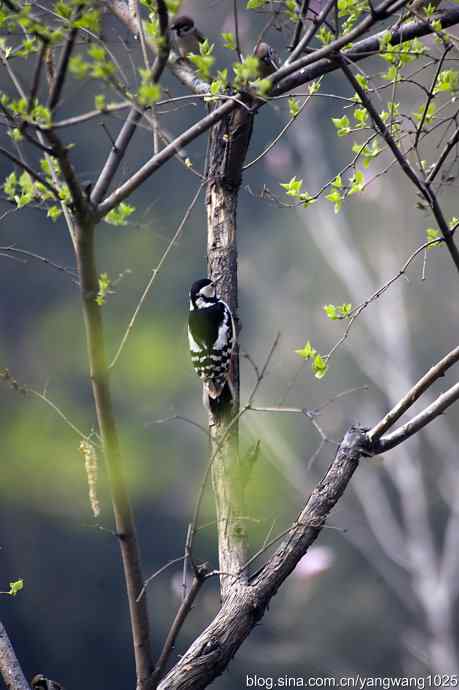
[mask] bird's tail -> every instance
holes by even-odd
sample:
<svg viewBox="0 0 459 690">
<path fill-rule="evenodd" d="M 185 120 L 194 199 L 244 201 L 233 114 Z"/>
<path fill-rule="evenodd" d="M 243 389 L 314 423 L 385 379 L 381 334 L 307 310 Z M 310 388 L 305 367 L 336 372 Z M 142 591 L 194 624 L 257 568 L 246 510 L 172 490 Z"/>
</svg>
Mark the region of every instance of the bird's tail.
<svg viewBox="0 0 459 690">
<path fill-rule="evenodd" d="M 216 419 L 221 419 L 228 414 L 231 410 L 234 397 L 232 388 L 229 382 L 225 381 L 224 386 L 217 391 L 213 386 L 210 390 L 208 386 L 204 385 L 203 395 L 204 397 L 204 404 Z"/>
</svg>

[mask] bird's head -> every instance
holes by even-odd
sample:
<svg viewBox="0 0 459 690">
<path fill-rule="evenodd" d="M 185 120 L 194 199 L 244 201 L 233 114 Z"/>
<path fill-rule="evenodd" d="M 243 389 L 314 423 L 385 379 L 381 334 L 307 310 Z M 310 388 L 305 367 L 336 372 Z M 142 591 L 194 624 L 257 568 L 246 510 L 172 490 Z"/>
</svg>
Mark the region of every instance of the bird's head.
<svg viewBox="0 0 459 690">
<path fill-rule="evenodd" d="M 278 68 L 277 61 L 275 54 L 273 50 L 269 44 L 265 42 L 260 42 L 255 49 L 254 54 L 260 61 L 264 66 L 269 68 L 270 72 L 274 71 Z"/>
<path fill-rule="evenodd" d="M 193 309 L 197 308 L 200 309 L 211 306 L 217 302 L 216 290 L 214 282 L 208 279 L 202 279 L 193 283 L 190 292 L 190 308 Z"/>
<path fill-rule="evenodd" d="M 186 15 L 183 15 L 176 18 L 174 22 L 171 26 L 171 30 L 175 31 L 178 37 L 191 33 L 194 29 L 194 22 L 192 18 Z"/>
</svg>

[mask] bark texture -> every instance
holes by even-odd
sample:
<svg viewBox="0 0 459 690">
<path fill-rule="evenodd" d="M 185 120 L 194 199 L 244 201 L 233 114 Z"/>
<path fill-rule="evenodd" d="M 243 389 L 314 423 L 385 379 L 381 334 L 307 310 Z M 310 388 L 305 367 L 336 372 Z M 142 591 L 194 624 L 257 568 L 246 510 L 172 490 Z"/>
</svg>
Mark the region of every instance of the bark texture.
<svg viewBox="0 0 459 690">
<path fill-rule="evenodd" d="M 261 570 L 245 585 L 241 584 L 236 588 L 229 588 L 221 609 L 213 621 L 195 641 L 159 686 L 159 690 L 198 690 L 206 687 L 223 672 L 240 646 L 263 615 L 271 599 L 316 538 L 325 524 L 330 512 L 343 493 L 358 465 L 361 455 L 367 452 L 368 442 L 365 430 L 352 427 L 345 436 L 330 467 L 311 495 L 305 506 L 292 526 L 288 536 Z"/>
<path fill-rule="evenodd" d="M 20 666 L 6 631 L 2 623 L 0 623 L 0 672 L 6 687 L 9 690 L 30 690 L 29 686 Z"/>
<path fill-rule="evenodd" d="M 243 165 L 251 137 L 253 117 L 249 110 L 239 106 L 211 130 L 209 146 L 207 174 L 208 180 L 207 195 L 208 239 L 208 272 L 211 279 L 216 280 L 219 296 L 229 305 L 235 319 L 236 329 L 240 331 L 238 319 L 237 232 L 237 203 Z M 212 467 L 212 481 L 215 498 L 219 541 L 219 563 L 222 600 L 227 598 L 231 589 L 236 589 L 247 580 L 242 568 L 247 559 L 247 532 L 242 518 L 245 514 L 242 478 L 239 457 L 238 432 L 239 390 L 239 362 L 237 346 L 231 362 L 231 378 L 234 397 L 232 406 L 217 416 L 210 413 L 209 420 L 211 440 L 210 449 L 211 457 L 215 456 Z"/>
</svg>

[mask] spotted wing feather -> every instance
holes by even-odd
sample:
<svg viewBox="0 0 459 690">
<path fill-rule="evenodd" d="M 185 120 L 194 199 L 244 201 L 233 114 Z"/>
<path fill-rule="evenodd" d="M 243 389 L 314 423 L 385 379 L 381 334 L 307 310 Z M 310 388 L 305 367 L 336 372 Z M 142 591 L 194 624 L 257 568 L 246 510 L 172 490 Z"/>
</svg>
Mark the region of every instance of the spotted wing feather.
<svg viewBox="0 0 459 690">
<path fill-rule="evenodd" d="M 224 302 L 221 301 L 205 309 L 190 311 L 188 333 L 191 358 L 196 372 L 206 386 L 209 396 L 214 399 L 220 396 L 228 376 L 231 358 L 235 343 L 235 332 L 233 319 L 230 310 Z"/>
</svg>

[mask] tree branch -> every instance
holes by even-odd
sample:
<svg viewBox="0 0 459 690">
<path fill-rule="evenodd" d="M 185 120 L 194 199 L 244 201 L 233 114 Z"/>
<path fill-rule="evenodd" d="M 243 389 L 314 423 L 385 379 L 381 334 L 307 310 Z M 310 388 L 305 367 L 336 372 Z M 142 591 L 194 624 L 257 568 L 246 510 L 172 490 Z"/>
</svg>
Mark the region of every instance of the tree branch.
<svg viewBox="0 0 459 690">
<path fill-rule="evenodd" d="M 455 402 L 459 399 L 459 383 L 457 383 L 441 395 L 430 405 L 408 422 L 396 430 L 392 433 L 382 437 L 375 445 L 373 449 L 375 453 L 383 453 L 393 448 L 409 438 L 441 414 Z"/>
<path fill-rule="evenodd" d="M 51 87 L 48 103 L 48 108 L 52 111 L 56 108 L 63 88 L 67 72 L 69 61 L 74 48 L 75 43 L 78 33 L 78 29 L 75 27 L 71 27 L 64 45 L 57 70 Z M 72 22 L 81 16 L 82 5 L 78 5 L 72 15 Z"/>
<path fill-rule="evenodd" d="M 340 62 L 334 58 L 335 49 L 330 50 L 331 46 L 337 42 L 332 43 L 294 63 L 296 71 L 287 75 L 282 75 L 276 80 L 277 84 L 270 94 L 272 97 L 287 93 L 304 84 L 326 74 L 334 71 L 341 66 Z M 391 45 L 397 45 L 417 37 L 421 37 L 435 33 L 429 21 L 420 22 L 416 21 L 404 25 L 398 29 L 386 29 L 356 43 L 348 50 L 341 54 L 353 62 L 359 61 L 379 52 L 380 41 L 383 34 L 390 31 L 391 39 Z M 459 8 L 451 8 L 443 11 L 436 16 L 444 29 L 456 25 L 459 21 Z M 352 40 L 347 33 L 343 45 L 346 45 Z M 277 70 L 276 77 L 281 72 Z"/>
<path fill-rule="evenodd" d="M 124 183 L 121 185 L 97 207 L 97 214 L 99 218 L 103 217 L 125 199 L 158 169 L 175 155 L 178 151 L 221 120 L 224 116 L 233 110 L 235 106 L 235 102 L 231 100 L 227 100 L 221 105 L 184 132 L 152 158 Z"/>
<path fill-rule="evenodd" d="M 101 308 L 95 303 L 98 290 L 98 277 L 95 260 L 94 239 L 94 225 L 86 219 L 85 224 L 79 223 L 76 227 L 76 255 L 81 287 L 81 294 L 86 335 L 91 382 L 96 411 L 110 482 L 115 523 L 120 546 L 128 598 L 136 668 L 138 690 L 147 690 L 153 667 L 150 645 L 149 622 L 145 597 L 138 598 L 143 586 L 143 580 L 139 550 L 132 511 L 129 500 L 123 468 L 117 428 L 113 409 L 104 344 L 104 338 Z"/>
<path fill-rule="evenodd" d="M 138 107 L 132 107 L 127 119 L 124 124 L 116 140 L 115 144 L 111 149 L 108 157 L 91 194 L 91 202 L 96 205 L 102 200 L 119 168 L 131 140 L 143 115 L 143 109 Z M 152 69 L 152 81 L 157 84 L 167 63 L 170 49 L 169 43 L 168 26 L 168 13 L 164 0 L 156 0 L 158 10 L 160 34 L 160 46 L 161 46 Z M 136 22 L 134 21 L 135 30 L 137 30 Z M 141 18 L 137 19 L 140 23 Z"/>
<path fill-rule="evenodd" d="M 191 142 L 218 122 L 237 106 L 237 102 L 233 100 L 227 100 L 198 122 L 184 132 L 149 161 L 99 205 L 97 211 L 101 218 L 130 195 L 146 179 L 175 155 L 176 151 Z M 285 94 L 297 87 L 340 68 L 341 63 L 331 56 L 332 50 L 328 50 L 329 45 L 308 57 L 308 67 L 295 68 L 296 72 L 282 79 L 271 93 L 273 97 Z M 398 30 L 391 31 L 391 42 L 393 46 L 416 37 L 420 37 L 433 33 L 431 23 L 427 22 L 413 22 L 404 26 Z M 342 54 L 354 62 L 358 61 L 378 52 L 381 37 L 384 32 L 380 32 L 368 38 L 354 44 L 353 48 Z M 444 29 L 459 23 L 459 8 L 446 10 L 437 17 L 441 22 Z M 350 34 L 346 34 L 344 46 L 351 40 Z M 193 70 L 190 70 L 190 78 L 196 80 Z M 261 100 L 257 102 L 256 109 L 260 108 L 263 104 Z"/>
<path fill-rule="evenodd" d="M 183 600 L 178 610 L 161 651 L 160 655 L 151 679 L 153 688 L 156 688 L 158 680 L 161 676 L 172 652 L 177 638 L 181 629 L 206 578 L 209 573 L 209 569 L 207 564 L 202 564 L 196 568 L 192 584 L 186 596 Z"/>
<path fill-rule="evenodd" d="M 338 59 L 341 61 L 342 70 L 350 83 L 360 98 L 362 103 L 368 112 L 374 123 L 375 127 L 384 139 L 404 172 L 428 203 L 437 222 L 453 261 L 459 272 L 459 251 L 455 244 L 451 233 L 439 205 L 435 195 L 429 186 L 424 182 L 411 165 L 408 159 L 402 152 L 397 145 L 389 129 L 383 121 L 377 110 L 366 92 L 359 83 L 347 63 L 347 58 L 341 55 Z"/>
<path fill-rule="evenodd" d="M 441 360 L 431 368 L 391 410 L 387 413 L 383 419 L 368 432 L 368 437 L 373 444 L 381 438 L 381 437 L 419 398 L 437 379 L 445 375 L 446 371 L 459 360 L 459 346 L 451 351 Z"/>
<path fill-rule="evenodd" d="M 249 585 L 231 589 L 216 617 L 159 685 L 160 690 L 197 690 L 204 688 L 224 670 L 240 646 L 264 614 L 271 599 L 319 534 L 325 523 L 331 510 L 341 496 L 357 467 L 361 455 L 367 444 L 366 436 L 362 430 L 353 427 L 346 435 L 338 450 L 335 458 L 325 476 L 312 493 L 305 507 L 292 527 L 287 538 Z"/>
<path fill-rule="evenodd" d="M 30 690 L 29 686 L 15 653 L 3 624 L 0 621 L 0 671 L 7 689 L 10 690 Z"/>
<path fill-rule="evenodd" d="M 13 163 L 28 173 L 33 179 L 41 184 L 52 193 L 55 198 L 60 201 L 59 193 L 57 189 L 38 173 L 33 170 L 28 164 L 21 160 L 20 160 L 8 151 L 2 147 L 0 147 L 0 153 L 7 158 Z"/>
</svg>

